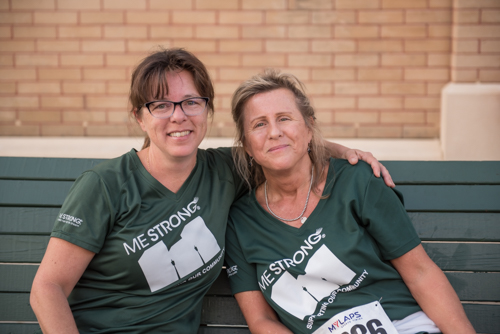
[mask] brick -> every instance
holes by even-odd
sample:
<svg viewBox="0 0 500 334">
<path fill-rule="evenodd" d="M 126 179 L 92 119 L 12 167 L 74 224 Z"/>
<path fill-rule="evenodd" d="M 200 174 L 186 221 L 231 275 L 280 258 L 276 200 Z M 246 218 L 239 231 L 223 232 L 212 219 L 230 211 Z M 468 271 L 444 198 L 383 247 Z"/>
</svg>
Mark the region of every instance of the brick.
<svg viewBox="0 0 500 334">
<path fill-rule="evenodd" d="M 3 26 L 5 27 L 0 27 L 0 38 L 6 38 L 10 39 L 12 36 L 11 32 L 11 28 L 7 26 Z"/>
<path fill-rule="evenodd" d="M 407 109 L 439 109 L 440 107 L 440 99 L 439 97 L 435 98 L 431 97 L 406 97 L 404 100 L 404 108 Z"/>
<path fill-rule="evenodd" d="M 36 70 L 34 69 L 0 69 L 0 80 L 14 80 L 18 81 L 27 80 L 35 80 L 36 78 Z"/>
<path fill-rule="evenodd" d="M 153 12 L 143 11 L 130 11 L 125 13 L 125 20 L 127 24 L 138 24 L 159 25 L 157 26 L 165 25 L 170 23 L 169 12 L 165 11 L 157 11 Z"/>
<path fill-rule="evenodd" d="M 449 70 L 446 68 L 428 69 L 430 68 L 421 68 L 419 69 L 405 69 L 405 80 L 413 80 L 436 81 L 444 81 L 449 80 Z"/>
<path fill-rule="evenodd" d="M 8 125 L 6 126 L 0 126 L 0 135 L 5 136 L 38 136 L 40 131 L 39 130 L 39 126 L 37 125 L 26 125 L 14 126 Z"/>
<path fill-rule="evenodd" d="M 378 83 L 362 82 L 335 82 L 335 95 L 369 95 L 378 94 Z"/>
<path fill-rule="evenodd" d="M 253 0 L 251 1 L 243 1 L 242 4 L 242 8 L 243 10 L 252 9 L 258 9 L 263 10 L 268 9 L 272 10 L 281 9 L 286 9 L 287 7 L 287 1 L 285 0 Z"/>
<path fill-rule="evenodd" d="M 19 120 L 23 121 L 24 122 L 35 122 L 39 123 L 52 122 L 60 122 L 61 118 L 61 112 L 59 111 L 20 111 L 19 114 Z"/>
<path fill-rule="evenodd" d="M 288 62 L 289 66 L 296 67 L 303 67 L 306 63 L 308 68 L 319 67 L 327 67 L 331 66 L 332 62 L 332 55 L 326 55 L 318 54 L 320 55 L 310 54 L 293 54 L 288 56 Z"/>
<path fill-rule="evenodd" d="M 38 97 L 28 96 L 7 96 L 9 97 L 0 96 L 0 105 L 4 108 L 38 108 L 39 106 L 39 101 Z"/>
<path fill-rule="evenodd" d="M 15 56 L 15 60 L 16 66 L 58 66 L 58 55 L 32 54 L 19 54 Z"/>
<path fill-rule="evenodd" d="M 336 67 L 369 67 L 378 66 L 379 62 L 379 56 L 376 54 L 347 54 L 345 55 L 336 55 L 334 63 Z"/>
<path fill-rule="evenodd" d="M 34 83 L 18 83 L 18 92 L 21 94 L 59 94 L 61 91 L 60 84 L 55 82 L 38 82 Z"/>
<path fill-rule="evenodd" d="M 0 53 L 0 66 L 8 66 L 13 67 L 14 65 L 14 60 L 13 55 L 6 54 L 2 55 Z"/>
<path fill-rule="evenodd" d="M 335 69 L 325 68 L 323 69 L 312 69 L 312 80 L 318 81 L 321 80 L 335 81 L 346 80 L 355 80 L 355 69 Z"/>
<path fill-rule="evenodd" d="M 208 39 L 234 39 L 239 37 L 239 31 L 237 27 L 223 26 L 195 26 L 195 35 L 197 38 Z"/>
<path fill-rule="evenodd" d="M 380 1 L 376 0 L 336 0 L 336 6 L 335 4 L 336 9 L 375 9 L 380 8 Z"/>
<path fill-rule="evenodd" d="M 104 27 L 104 38 L 114 38 L 139 39 L 143 39 L 147 38 L 147 30 L 146 26 L 132 25 L 134 26 L 110 26 Z"/>
<path fill-rule="evenodd" d="M 55 97 L 49 96 L 41 96 L 41 104 L 42 108 L 79 108 L 79 109 L 84 107 L 83 101 L 83 97 L 77 96 L 71 96 L 73 97 L 65 96 L 59 96 Z"/>
<path fill-rule="evenodd" d="M 244 39 L 259 38 L 284 38 L 285 36 L 286 30 L 285 26 L 246 26 L 242 28 L 242 36 Z"/>
<path fill-rule="evenodd" d="M 104 94 L 106 91 L 106 87 L 104 82 L 66 82 L 62 84 L 64 94 Z"/>
<path fill-rule="evenodd" d="M 452 10 L 439 10 L 433 9 L 431 10 L 410 10 L 406 11 L 406 22 L 409 23 L 452 23 Z"/>
<path fill-rule="evenodd" d="M 70 26 L 68 27 L 59 27 L 58 29 L 60 38 L 75 38 L 73 39 L 82 38 L 102 38 L 102 31 L 100 26 Z"/>
<path fill-rule="evenodd" d="M 186 0 L 182 1 L 174 0 L 150 0 L 149 8 L 154 10 L 159 9 L 179 10 L 188 9 L 193 9 L 194 5 L 193 4 L 194 0 Z"/>
<path fill-rule="evenodd" d="M 60 56 L 61 58 L 61 66 L 76 66 L 80 67 L 91 66 L 104 66 L 104 59 L 103 55 L 76 54 L 68 55 L 64 54 Z"/>
<path fill-rule="evenodd" d="M 127 103 L 127 96 L 103 96 L 105 97 L 97 96 L 86 96 L 86 107 L 93 109 L 109 109 L 128 110 Z"/>
<path fill-rule="evenodd" d="M 360 97 L 358 100 L 358 107 L 361 109 L 401 109 L 403 105 L 402 98 L 398 97 Z"/>
<path fill-rule="evenodd" d="M 500 82 L 500 70 L 485 70 L 481 69 L 479 72 L 479 78 L 481 82 L 493 82 L 497 83 Z"/>
<path fill-rule="evenodd" d="M 38 40 L 36 43 L 36 47 L 37 51 L 42 51 L 42 52 L 46 51 L 51 52 L 73 52 L 80 51 L 79 41 L 65 40 Z"/>
<path fill-rule="evenodd" d="M 70 136 L 85 136 L 85 131 L 83 126 L 75 125 L 66 125 L 68 124 L 59 125 L 45 124 L 41 126 L 41 136 L 55 136 L 59 137 Z"/>
<path fill-rule="evenodd" d="M 376 11 L 358 11 L 358 17 L 359 23 L 381 23 L 385 24 L 392 23 L 404 23 L 404 15 L 402 10 L 378 10 Z"/>
<path fill-rule="evenodd" d="M 314 104 L 317 109 L 354 109 L 356 106 L 356 99 L 353 97 L 314 97 Z"/>
<path fill-rule="evenodd" d="M 144 54 L 106 54 L 105 57 L 105 63 L 107 67 L 112 67 L 116 66 L 123 67 L 134 66 L 138 64 L 145 56 Z"/>
<path fill-rule="evenodd" d="M 114 124 L 112 125 L 89 125 L 86 129 L 86 134 L 90 136 L 101 136 L 105 137 L 110 136 L 127 136 L 128 134 L 128 129 L 127 125 L 124 125 Z"/>
<path fill-rule="evenodd" d="M 453 44 L 452 48 L 454 53 L 479 53 L 479 41 L 475 39 L 468 40 L 464 40 L 457 39 L 453 40 Z"/>
<path fill-rule="evenodd" d="M 454 36 L 461 38 L 500 38 L 500 25 L 454 25 Z"/>
<path fill-rule="evenodd" d="M 320 127 L 323 132 L 323 126 L 322 128 L 321 124 L 329 124 L 334 123 L 334 114 L 335 113 L 330 110 L 322 111 L 318 111 L 315 107 L 315 112 L 316 120 L 317 124 L 320 124 Z M 314 106 L 314 101 L 312 100 L 310 104 Z M 323 134 L 324 136 L 324 131 Z"/>
<path fill-rule="evenodd" d="M 124 14 L 120 12 L 80 12 L 80 20 L 82 24 L 121 24 L 125 23 Z"/>
<path fill-rule="evenodd" d="M 452 33 L 452 29 L 451 25 L 445 24 L 447 25 L 429 25 L 428 28 L 428 37 L 431 38 L 447 38 L 451 37 Z"/>
<path fill-rule="evenodd" d="M 303 24 L 310 23 L 310 13 L 303 11 L 297 11 L 288 10 L 284 11 L 269 11 L 265 12 L 265 24 L 284 24 L 288 25 L 299 24 Z M 251 22 L 242 22 L 245 23 L 253 23 Z M 256 13 L 254 12 L 250 12 L 251 14 Z M 319 23 L 314 21 L 313 21 L 313 23 Z M 232 21 L 227 23 L 233 23 Z M 221 15 L 222 18 L 222 12 Z M 256 22 L 259 23 L 259 21 Z"/>
<path fill-rule="evenodd" d="M 335 111 L 335 123 L 354 123 L 358 124 L 369 123 L 378 123 L 378 112 L 356 111 L 357 112 L 351 111 Z"/>
<path fill-rule="evenodd" d="M 239 5 L 239 1 L 237 0 L 195 0 L 195 7 L 197 10 L 204 9 L 229 10 L 227 9 L 238 9 Z"/>
<path fill-rule="evenodd" d="M 401 69 L 379 68 L 369 68 L 371 69 L 360 68 L 358 71 L 358 79 L 362 81 L 394 81 L 403 79 L 403 72 Z"/>
<path fill-rule="evenodd" d="M 4 83 L 0 82 L 0 94 L 12 94 L 16 93 L 16 83 Z M 20 82 L 19 85 L 21 84 Z"/>
<path fill-rule="evenodd" d="M 422 54 L 392 54 L 388 53 L 382 55 L 382 66 L 423 66 L 427 64 L 426 56 Z"/>
<path fill-rule="evenodd" d="M 84 40 L 81 45 L 82 51 L 87 52 L 125 52 L 125 45 L 124 41 L 114 40 Z"/>
<path fill-rule="evenodd" d="M 333 93 L 332 84 L 328 82 L 317 82 L 311 81 L 313 82 L 309 82 L 305 83 L 306 89 L 306 93 L 307 91 L 310 96 L 327 95 L 331 95 Z"/>
<path fill-rule="evenodd" d="M 486 23 L 496 23 L 496 24 L 500 23 L 500 10 L 493 10 L 483 9 L 481 15 L 481 22 Z"/>
<path fill-rule="evenodd" d="M 419 38 L 427 36 L 427 27 L 424 25 L 393 25 L 389 26 L 381 26 L 381 37 L 386 38 L 402 38 L 400 37 L 409 38 Z"/>
<path fill-rule="evenodd" d="M 419 83 L 397 82 L 382 82 L 381 85 L 381 91 L 382 95 L 426 95 L 426 87 L 425 83 Z"/>
<path fill-rule="evenodd" d="M 215 95 L 217 96 L 224 95 L 232 95 L 233 93 L 239 85 L 238 83 L 234 82 L 214 82 Z"/>
<path fill-rule="evenodd" d="M 34 12 L 34 23 L 37 24 L 77 24 L 78 20 L 77 13 L 67 12 Z"/>
<path fill-rule="evenodd" d="M 500 8 L 500 3 L 496 0 L 456 0 L 454 6 L 457 8 Z"/>
<path fill-rule="evenodd" d="M 79 0 L 66 0 L 62 1 L 58 0 L 57 5 L 57 7 L 60 11 L 61 9 L 66 10 L 97 10 L 101 9 L 101 1 L 99 0 L 87 0 L 83 1 Z"/>
<path fill-rule="evenodd" d="M 479 23 L 480 14 L 480 10 L 478 9 L 461 9 L 457 10 L 453 10 L 453 20 L 454 24 L 473 23 Z"/>
<path fill-rule="evenodd" d="M 435 126 L 405 126 L 407 125 L 403 126 L 403 137 L 406 138 L 438 138 L 439 136 L 439 128 Z"/>
<path fill-rule="evenodd" d="M 269 67 L 284 67 L 286 63 L 286 56 L 284 55 L 265 54 L 251 55 L 244 54 L 242 60 L 242 65 L 245 66 Z"/>
<path fill-rule="evenodd" d="M 127 80 L 126 71 L 123 69 L 118 69 L 98 68 L 94 68 L 90 69 L 85 67 L 83 70 L 83 79 L 86 80 Z"/>
<path fill-rule="evenodd" d="M 442 53 L 438 54 L 428 54 L 428 65 L 432 67 L 437 66 L 444 67 L 446 67 L 450 66 L 451 62 L 451 58 L 449 54 L 447 53 Z"/>
<path fill-rule="evenodd" d="M 330 25 L 324 25 L 320 26 L 316 25 L 317 26 L 288 26 L 288 34 L 289 38 L 313 38 L 317 39 L 322 38 L 326 38 L 330 39 L 332 36 L 332 30 Z"/>
<path fill-rule="evenodd" d="M 220 76 L 220 80 L 227 81 L 241 81 L 246 80 L 256 74 L 257 74 L 258 70 L 251 68 L 253 69 L 239 68 L 222 68 L 220 69 L 219 70 Z"/>
<path fill-rule="evenodd" d="M 255 25 L 264 23 L 264 14 L 258 11 L 248 11 L 244 12 L 236 11 L 220 11 L 219 14 L 219 24 L 251 24 Z"/>
<path fill-rule="evenodd" d="M 405 40 L 405 51 L 410 52 L 449 52 L 451 49 L 451 45 L 450 40 L 439 39 L 441 40 Z"/>
<path fill-rule="evenodd" d="M 216 11 L 177 11 L 172 17 L 172 22 L 175 24 L 193 24 L 197 25 L 206 24 L 216 24 Z M 219 28 L 221 27 L 216 27 Z"/>
<path fill-rule="evenodd" d="M 63 122 L 97 122 L 104 123 L 106 120 L 106 113 L 103 111 L 64 111 L 62 114 Z"/>
<path fill-rule="evenodd" d="M 11 1 L 11 8 L 15 10 L 40 10 L 55 9 L 55 0 L 14 0 L 16 1 Z"/>
<path fill-rule="evenodd" d="M 311 80 L 310 75 L 310 69 L 305 67 L 283 67 L 281 70 L 282 72 L 291 74 L 295 76 L 302 82 L 307 82 Z"/>
<path fill-rule="evenodd" d="M 358 41 L 358 51 L 361 52 L 399 52 L 403 51 L 403 41 L 397 40 L 377 40 L 375 41 L 370 40 L 366 41 Z"/>
<path fill-rule="evenodd" d="M 382 8 L 399 8 L 403 9 L 418 8 L 427 8 L 427 0 L 382 0 Z"/>
<path fill-rule="evenodd" d="M 266 50 L 269 52 L 282 52 L 299 53 L 304 52 L 308 50 L 308 41 L 295 41 L 297 40 L 291 41 L 287 40 L 283 41 L 277 40 L 269 40 L 265 42 Z"/>
<path fill-rule="evenodd" d="M 453 0 L 429 0 L 429 7 L 432 8 L 452 8 L 453 2 Z"/>
<path fill-rule="evenodd" d="M 2 22 L 2 24 L 29 24 L 33 23 L 33 17 L 31 13 L 27 13 L 21 12 L 18 13 L 14 12 L 2 12 L 4 13 L 0 13 L 0 22 Z"/>
<path fill-rule="evenodd" d="M 356 137 L 356 131 L 355 127 L 351 126 L 343 126 L 339 125 L 335 126 L 330 126 L 320 125 L 321 130 L 324 137 L 331 138 L 349 138 Z"/>
<path fill-rule="evenodd" d="M 349 40 L 328 40 L 324 41 L 323 40 L 319 41 L 312 41 L 312 53 L 322 53 L 324 52 L 329 53 L 333 53 L 354 52 L 356 49 L 356 42 Z"/>
<path fill-rule="evenodd" d="M 18 27 L 14 26 L 13 29 L 13 36 L 15 39 L 22 38 L 56 38 L 56 31 L 55 27 L 39 27 L 41 26 L 33 27 Z"/>
<path fill-rule="evenodd" d="M 15 111 L 0 111 L 0 122 L 13 122 L 15 121 L 17 116 Z"/>
<path fill-rule="evenodd" d="M 151 38 L 193 38 L 194 34 L 194 29 L 190 26 L 178 26 L 165 25 L 161 26 L 154 26 L 150 27 L 151 31 Z"/>
<path fill-rule="evenodd" d="M 402 138 L 402 128 L 399 126 L 360 126 L 358 130 L 358 136 L 362 138 Z"/>
<path fill-rule="evenodd" d="M 342 26 L 338 25 L 340 26 L 335 26 L 335 38 L 377 38 L 379 33 L 379 28 L 376 26 L 364 26 L 366 25 L 360 26 Z"/>
<path fill-rule="evenodd" d="M 469 68 L 473 67 L 475 68 L 500 67 L 500 55 L 470 55 L 456 54 L 453 58 L 453 67 L 458 68 Z"/>
<path fill-rule="evenodd" d="M 81 80 L 81 73 L 80 69 L 69 68 L 45 69 L 42 68 L 38 70 L 39 79 L 42 80 Z"/>
<path fill-rule="evenodd" d="M 426 111 L 426 120 L 428 124 L 439 125 L 440 121 L 440 112 L 432 111 Z"/>
<path fill-rule="evenodd" d="M 219 42 L 220 51 L 223 52 L 263 52 L 263 42 L 256 40 L 227 40 L 225 41 L 223 40 Z"/>
<path fill-rule="evenodd" d="M 145 55 L 153 51 L 156 51 L 160 45 L 161 46 L 167 48 L 171 47 L 169 40 L 154 39 L 156 40 L 131 40 L 127 41 L 126 48 L 128 52 L 139 52 Z"/>
<path fill-rule="evenodd" d="M 316 11 L 312 13 L 312 24 L 343 24 L 356 23 L 357 21 L 356 16 L 356 12 L 352 10 L 343 10 L 339 11 Z"/>
<path fill-rule="evenodd" d="M 127 124 L 130 120 L 130 117 L 128 113 L 121 111 L 111 111 L 107 112 L 107 118 L 110 123 L 123 123 Z"/>
<path fill-rule="evenodd" d="M 452 74 L 452 81 L 455 82 L 475 82 L 480 79 L 479 78 L 479 71 L 475 69 L 471 70 L 463 70 L 453 69 Z"/>
<path fill-rule="evenodd" d="M 106 9 L 124 9 L 128 10 L 135 9 L 146 9 L 146 0 L 103 0 L 103 8 Z"/>
<path fill-rule="evenodd" d="M 500 53 L 500 40 L 482 40 L 480 46 L 481 53 L 487 52 L 491 52 Z"/>
<path fill-rule="evenodd" d="M 421 111 L 417 112 L 381 112 L 380 117 L 380 121 L 382 124 L 387 123 L 419 124 L 425 123 L 426 120 L 425 113 L 426 112 Z"/>
<path fill-rule="evenodd" d="M 117 95 L 118 94 L 122 94 L 126 95 L 129 93 L 130 87 L 130 83 L 128 82 L 108 82 L 106 85 L 106 93 L 109 94 Z"/>
<path fill-rule="evenodd" d="M 444 83 L 427 83 L 427 94 L 430 95 L 437 95 L 441 94 L 442 90 L 447 83 L 446 82 Z"/>
<path fill-rule="evenodd" d="M 228 54 L 202 54 L 198 55 L 199 59 L 207 66 L 212 67 L 236 66 L 240 66 L 240 58 L 238 54 Z"/>
<path fill-rule="evenodd" d="M 0 3 L 0 10 L 9 10 L 10 8 L 9 4 L 9 0 L 1 0 Z"/>
<path fill-rule="evenodd" d="M 289 2 L 289 5 L 291 9 L 300 9 L 304 10 L 305 9 L 309 10 L 320 9 L 332 9 L 333 7 L 333 1 L 329 0 L 293 0 Z"/>
<path fill-rule="evenodd" d="M 216 42 L 214 41 L 196 40 L 173 40 L 172 42 L 172 46 L 178 47 L 182 47 L 190 51 L 195 53 L 198 52 L 215 52 L 217 49 Z M 223 40 L 218 43 L 222 44 Z M 231 51 L 235 51 L 237 50 L 233 50 Z M 221 50 L 222 52 L 222 47 Z"/>
</svg>

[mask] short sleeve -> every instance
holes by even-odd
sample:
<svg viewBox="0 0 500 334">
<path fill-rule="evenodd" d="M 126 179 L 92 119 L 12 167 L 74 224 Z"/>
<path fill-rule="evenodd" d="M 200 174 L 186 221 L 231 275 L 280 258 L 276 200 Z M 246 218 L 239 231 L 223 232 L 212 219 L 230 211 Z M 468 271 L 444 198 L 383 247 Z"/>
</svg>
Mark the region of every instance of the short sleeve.
<svg viewBox="0 0 500 334">
<path fill-rule="evenodd" d="M 243 195 L 249 191 L 247 186 L 237 171 L 234 162 L 232 154 L 232 147 L 220 147 L 216 149 L 207 149 L 207 152 L 211 152 L 224 162 L 228 167 L 228 171 L 230 171 L 231 175 L 235 188 L 235 199 L 239 198 Z"/>
<path fill-rule="evenodd" d="M 251 264 L 247 262 L 238 239 L 234 224 L 230 216 L 226 233 L 226 254 L 225 258 L 227 269 L 227 273 L 231 288 L 233 294 L 246 291 L 251 291 L 260 290 L 258 285 L 255 265 Z"/>
<path fill-rule="evenodd" d="M 420 240 L 404 207 L 402 194 L 398 191 L 390 188 L 386 186 L 381 178 L 377 178 L 371 175 L 366 190 L 362 205 L 362 221 L 365 227 L 370 234 L 376 241 L 381 251 L 383 257 L 387 260 L 391 260 L 401 256 L 420 244 Z"/>
<path fill-rule="evenodd" d="M 100 177 L 95 173 L 91 171 L 87 171 L 80 176 L 75 182 L 71 188 L 69 193 L 65 200 L 57 217 L 51 236 L 62 239 L 95 253 L 99 252 L 103 245 L 107 235 L 112 227 L 113 216 L 108 192 Z"/>
</svg>

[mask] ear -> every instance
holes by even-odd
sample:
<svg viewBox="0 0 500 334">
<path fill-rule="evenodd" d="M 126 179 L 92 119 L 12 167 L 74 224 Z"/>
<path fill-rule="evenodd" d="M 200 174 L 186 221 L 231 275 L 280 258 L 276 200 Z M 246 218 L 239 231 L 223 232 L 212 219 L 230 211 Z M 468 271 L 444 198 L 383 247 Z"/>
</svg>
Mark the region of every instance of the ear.
<svg viewBox="0 0 500 334">
<path fill-rule="evenodd" d="M 142 119 L 142 115 L 140 114 L 138 109 L 136 108 L 134 108 L 134 115 L 137 122 L 140 126 L 143 131 L 147 133 L 145 125 Z"/>
</svg>

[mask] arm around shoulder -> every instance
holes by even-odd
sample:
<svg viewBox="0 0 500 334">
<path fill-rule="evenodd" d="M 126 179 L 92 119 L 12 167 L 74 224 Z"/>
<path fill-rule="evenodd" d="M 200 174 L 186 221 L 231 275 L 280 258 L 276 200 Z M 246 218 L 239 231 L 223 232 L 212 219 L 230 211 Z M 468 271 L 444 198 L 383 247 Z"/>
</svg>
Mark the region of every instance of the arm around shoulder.
<svg viewBox="0 0 500 334">
<path fill-rule="evenodd" d="M 67 298 L 80 278 L 95 254 L 92 252 L 61 239 L 52 237 L 49 242 L 46 252 L 33 282 L 30 297 L 30 303 L 44 333 L 78 333 L 76 325 L 68 303 Z"/>
</svg>

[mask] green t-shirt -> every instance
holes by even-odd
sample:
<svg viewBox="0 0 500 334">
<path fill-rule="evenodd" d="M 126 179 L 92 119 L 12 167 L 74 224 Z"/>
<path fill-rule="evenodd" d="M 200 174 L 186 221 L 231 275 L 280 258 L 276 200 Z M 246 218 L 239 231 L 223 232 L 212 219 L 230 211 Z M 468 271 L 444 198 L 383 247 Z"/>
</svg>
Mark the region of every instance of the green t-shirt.
<svg viewBox="0 0 500 334">
<path fill-rule="evenodd" d="M 245 187 L 235 171 L 230 148 L 198 150 L 196 167 L 177 193 L 172 193 L 146 171 L 134 150 L 118 158 L 107 161 L 82 174 L 74 184 L 62 207 L 51 236 L 63 239 L 91 251 L 96 254 L 69 297 L 69 302 L 80 333 L 196 333 L 199 327 L 203 297 L 222 269 L 225 247 L 224 238 L 230 205 L 245 192 Z"/>
<path fill-rule="evenodd" d="M 277 313 L 283 323 L 295 333 L 311 333 L 332 317 L 340 312 L 379 300 L 391 320 L 401 319 L 420 310 L 401 277 L 389 261 L 403 255 L 418 245 L 420 241 L 402 204 L 401 195 L 384 184 L 383 180 L 375 177 L 367 164 L 362 163 L 352 166 L 346 161 L 331 159 L 323 195 L 329 196 L 319 201 L 318 205 L 300 228 L 294 228 L 274 218 L 257 203 L 254 191 L 238 200 L 231 209 L 226 240 L 228 274 L 233 294 L 260 289 L 268 302 Z"/>
</svg>

